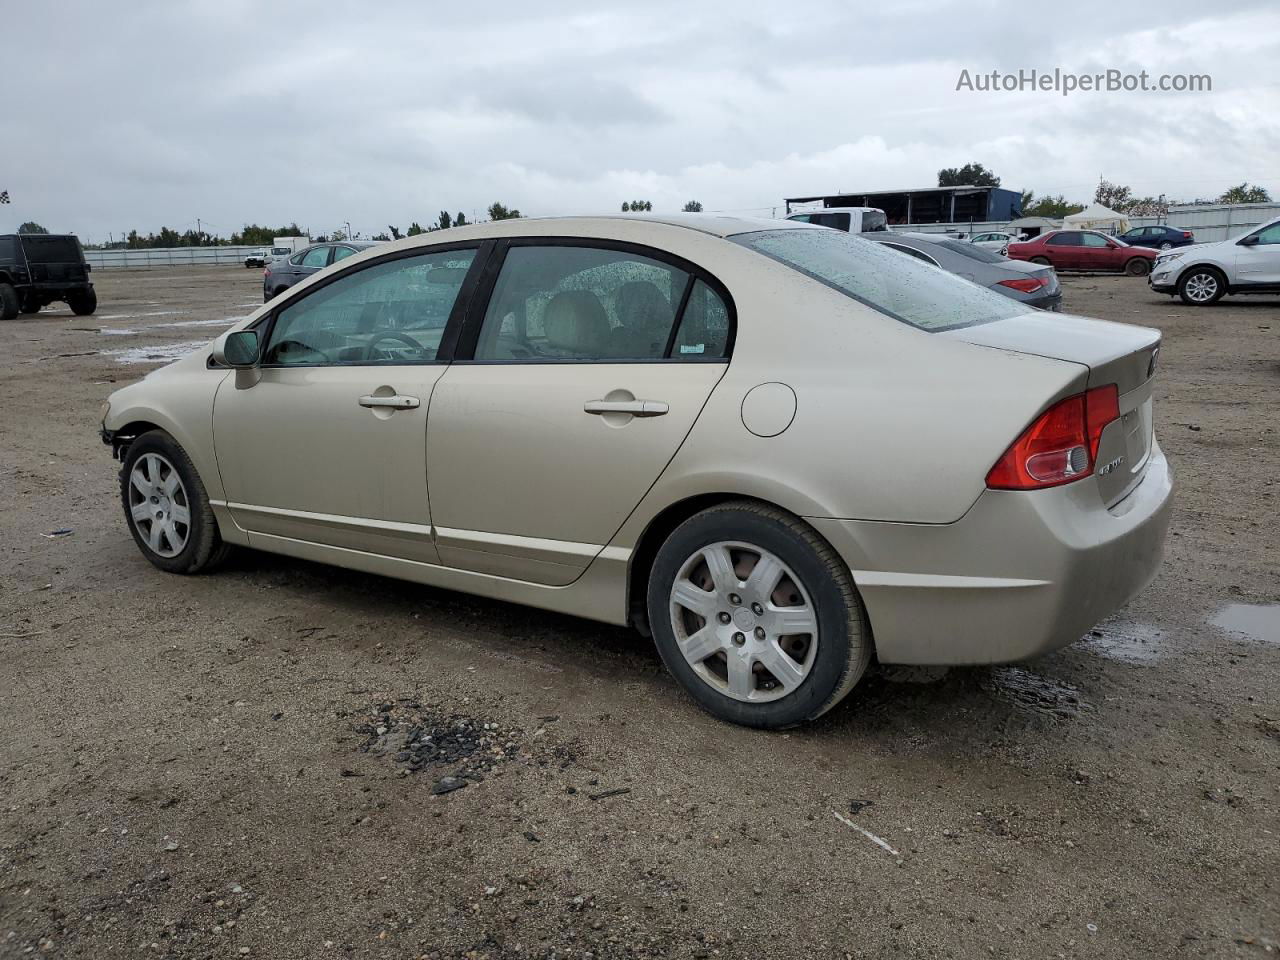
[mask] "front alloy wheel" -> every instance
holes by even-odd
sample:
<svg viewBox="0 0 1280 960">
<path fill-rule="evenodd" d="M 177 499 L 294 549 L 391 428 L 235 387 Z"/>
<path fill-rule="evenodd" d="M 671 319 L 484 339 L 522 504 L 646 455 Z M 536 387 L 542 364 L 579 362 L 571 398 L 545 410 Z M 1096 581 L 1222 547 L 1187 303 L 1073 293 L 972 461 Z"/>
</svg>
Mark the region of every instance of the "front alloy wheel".
<svg viewBox="0 0 1280 960">
<path fill-rule="evenodd" d="M 160 557 L 170 558 L 178 555 L 185 547 L 191 531 L 191 515 L 188 494 L 176 469 L 165 457 L 158 453 L 147 453 L 136 460 L 130 474 L 128 491 L 131 521 L 149 549 Z"/>
<path fill-rule="evenodd" d="M 1221 276 L 1215 271 L 1204 269 L 1198 269 L 1190 272 L 1179 281 L 1179 294 L 1184 303 L 1199 306 L 1213 304 L 1225 293 Z"/>
<path fill-rule="evenodd" d="M 230 547 L 222 541 L 206 490 L 185 450 L 165 431 L 153 430 L 141 435 L 128 446 L 120 474 L 121 500 L 131 534 L 145 557 L 154 565 L 167 572 L 193 574 L 213 567 L 228 554 Z"/>
</svg>

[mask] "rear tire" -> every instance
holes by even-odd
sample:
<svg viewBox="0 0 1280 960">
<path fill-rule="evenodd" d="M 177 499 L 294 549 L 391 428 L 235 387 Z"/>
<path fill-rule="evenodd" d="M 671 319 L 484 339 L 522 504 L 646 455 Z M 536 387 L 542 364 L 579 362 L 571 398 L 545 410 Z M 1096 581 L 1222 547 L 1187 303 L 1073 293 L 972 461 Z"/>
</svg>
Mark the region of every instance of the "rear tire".
<svg viewBox="0 0 1280 960">
<path fill-rule="evenodd" d="M 1186 270 L 1179 279 L 1177 286 L 1177 292 L 1183 303 L 1193 306 L 1207 306 L 1216 303 L 1226 292 L 1226 280 L 1224 275 L 1214 268 L 1206 266 L 1198 266 Z"/>
<path fill-rule="evenodd" d="M 1051 261 L 1047 258 L 1043 256 L 1037 256 L 1031 258 L 1030 262 L 1041 265 L 1050 265 Z"/>
<path fill-rule="evenodd" d="M 710 507 L 681 524 L 660 547 L 650 572 L 647 600 L 649 622 L 662 660 L 700 707 L 722 719 L 750 727 L 778 730 L 813 720 L 837 705 L 864 674 L 873 649 L 867 617 L 845 562 L 811 527 L 788 513 L 755 501 L 741 500 Z"/>
<path fill-rule="evenodd" d="M 214 569 L 232 550 L 221 538 L 206 490 L 187 454 L 171 436 L 158 429 L 139 436 L 129 447 L 120 472 L 121 499 L 128 527 L 143 555 L 156 567 L 169 573 L 194 574 Z"/>
<path fill-rule="evenodd" d="M 25 315 L 34 315 L 39 313 L 42 308 L 43 304 L 29 296 L 21 301 L 21 313 Z"/>
<path fill-rule="evenodd" d="M 20 311 L 20 300 L 17 292 L 12 285 L 5 283 L 0 283 L 0 321 L 12 320 L 17 317 Z"/>
<path fill-rule="evenodd" d="M 96 291 L 91 288 L 89 290 L 69 296 L 67 301 L 73 313 L 78 316 L 84 316 L 91 315 L 96 311 L 97 303 Z"/>
<path fill-rule="evenodd" d="M 1145 276 L 1150 272 L 1151 264 L 1149 260 L 1139 257 L 1134 257 L 1127 261 L 1125 265 L 1124 271 L 1127 275 L 1137 277 Z"/>
</svg>

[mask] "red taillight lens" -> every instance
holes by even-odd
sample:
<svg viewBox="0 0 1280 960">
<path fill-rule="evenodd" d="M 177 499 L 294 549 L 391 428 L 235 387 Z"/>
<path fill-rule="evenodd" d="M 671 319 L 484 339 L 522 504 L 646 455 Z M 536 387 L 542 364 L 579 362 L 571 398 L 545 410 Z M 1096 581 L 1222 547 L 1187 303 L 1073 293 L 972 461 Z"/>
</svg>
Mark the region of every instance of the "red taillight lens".
<svg viewBox="0 0 1280 960">
<path fill-rule="evenodd" d="M 1190 239 L 1194 236 L 1192 232 L 1188 231 L 1183 231 L 1182 235 L 1184 239 Z"/>
<path fill-rule="evenodd" d="M 998 284 L 1025 293 L 1033 293 L 1043 287 L 1047 286 L 1049 282 L 1046 277 L 1028 277 L 999 281 Z"/>
<path fill-rule="evenodd" d="M 1106 426 L 1119 418 L 1117 386 L 1113 384 L 1096 388 L 1060 401 L 1046 411 L 1021 435 L 992 468 L 987 477 L 987 486 L 994 489 L 1024 490 L 1050 487 L 1072 482 L 1090 474 L 1096 460 L 1101 433 Z"/>
</svg>

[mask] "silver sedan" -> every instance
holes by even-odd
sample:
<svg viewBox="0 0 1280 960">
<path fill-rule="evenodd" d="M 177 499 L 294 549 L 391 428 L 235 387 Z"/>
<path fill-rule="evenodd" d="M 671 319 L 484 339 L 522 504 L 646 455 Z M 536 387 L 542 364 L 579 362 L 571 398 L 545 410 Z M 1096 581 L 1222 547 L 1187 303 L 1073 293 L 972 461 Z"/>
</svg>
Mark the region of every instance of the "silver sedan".
<svg viewBox="0 0 1280 960">
<path fill-rule="evenodd" d="M 861 235 L 870 241 L 882 243 L 907 255 L 931 264 L 1031 307 L 1056 311 L 1061 308 L 1062 291 L 1054 268 L 1049 265 L 1011 259 L 966 241 L 939 236 L 919 234 L 897 234 L 880 232 Z"/>
</svg>

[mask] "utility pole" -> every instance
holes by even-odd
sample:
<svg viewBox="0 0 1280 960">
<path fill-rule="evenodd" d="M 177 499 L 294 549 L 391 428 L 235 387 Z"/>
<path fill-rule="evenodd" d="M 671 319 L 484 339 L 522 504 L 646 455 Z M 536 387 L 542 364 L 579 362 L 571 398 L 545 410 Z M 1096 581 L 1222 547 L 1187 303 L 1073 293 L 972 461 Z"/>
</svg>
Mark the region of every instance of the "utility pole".
<svg viewBox="0 0 1280 960">
<path fill-rule="evenodd" d="M 347 239 L 352 240 L 353 238 L 351 225 L 349 221 L 346 221 L 347 233 Z"/>
<path fill-rule="evenodd" d="M 199 241 L 202 232 L 201 225 L 201 221 L 199 217 L 197 219 L 197 241 Z"/>
</svg>

